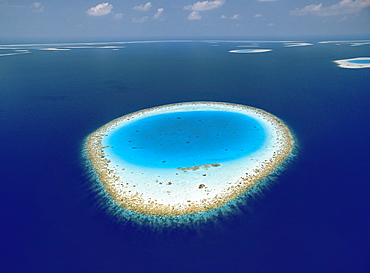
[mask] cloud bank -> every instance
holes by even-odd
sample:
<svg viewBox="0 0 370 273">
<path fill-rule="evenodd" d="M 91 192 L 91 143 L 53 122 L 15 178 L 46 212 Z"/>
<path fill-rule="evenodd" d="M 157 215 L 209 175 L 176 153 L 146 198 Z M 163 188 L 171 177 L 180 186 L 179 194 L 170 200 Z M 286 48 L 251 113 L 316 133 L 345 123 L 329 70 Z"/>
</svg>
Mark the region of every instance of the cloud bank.
<svg viewBox="0 0 370 273">
<path fill-rule="evenodd" d="M 152 7 L 152 3 L 150 2 L 145 3 L 147 4 L 138 5 L 140 6 L 136 6 L 132 9 L 139 11 L 147 11 Z"/>
<path fill-rule="evenodd" d="M 200 12 L 194 11 L 192 12 L 191 12 L 187 18 L 189 20 L 201 20 L 202 18 L 202 16 L 198 13 Z"/>
<path fill-rule="evenodd" d="M 135 23 L 142 23 L 146 22 L 149 18 L 148 16 L 142 16 L 144 17 L 136 18 L 137 17 L 132 18 L 132 19 L 131 21 Z"/>
<path fill-rule="evenodd" d="M 35 12 L 40 13 L 44 11 L 44 6 L 39 2 L 34 2 L 32 5 L 34 13 Z"/>
<path fill-rule="evenodd" d="M 96 5 L 98 6 L 92 7 L 86 11 L 87 14 L 91 16 L 102 16 L 108 14 L 112 11 L 113 7 L 114 6 L 108 3 L 103 3 L 101 4 Z"/>
<path fill-rule="evenodd" d="M 164 12 L 164 8 L 158 8 L 156 13 L 153 17 L 154 19 L 158 19 L 163 13 Z"/>
<path fill-rule="evenodd" d="M 298 16 L 311 14 L 319 16 L 345 15 L 346 14 L 357 13 L 366 8 L 370 7 L 370 0 L 343 0 L 335 4 L 327 7 L 325 7 L 322 3 L 318 4 L 314 4 L 308 5 L 303 8 L 297 8 L 291 11 L 290 14 Z"/>
<path fill-rule="evenodd" d="M 185 6 L 184 9 L 186 10 L 199 11 L 197 12 L 202 11 L 209 10 L 221 7 L 224 3 L 224 0 L 217 0 L 213 1 L 208 1 L 198 2 L 192 5 Z"/>
<path fill-rule="evenodd" d="M 232 20 L 238 20 L 240 18 L 240 14 L 235 14 L 229 18 Z"/>
<path fill-rule="evenodd" d="M 213 1 L 208 1 L 198 2 L 192 5 L 184 6 L 183 9 L 186 10 L 190 10 L 192 11 L 189 15 L 187 19 L 190 20 L 201 20 L 202 18 L 202 14 L 201 16 L 199 12 L 202 11 L 210 10 L 221 7 L 224 3 L 226 1 L 222 0 L 217 0 Z"/>
<path fill-rule="evenodd" d="M 228 18 L 226 15 L 223 15 L 219 18 L 224 19 L 236 20 L 240 19 L 240 14 L 234 14 L 234 15 Z"/>
<path fill-rule="evenodd" d="M 113 18 L 117 20 L 122 19 L 124 15 L 123 13 L 118 13 L 114 15 Z"/>
</svg>

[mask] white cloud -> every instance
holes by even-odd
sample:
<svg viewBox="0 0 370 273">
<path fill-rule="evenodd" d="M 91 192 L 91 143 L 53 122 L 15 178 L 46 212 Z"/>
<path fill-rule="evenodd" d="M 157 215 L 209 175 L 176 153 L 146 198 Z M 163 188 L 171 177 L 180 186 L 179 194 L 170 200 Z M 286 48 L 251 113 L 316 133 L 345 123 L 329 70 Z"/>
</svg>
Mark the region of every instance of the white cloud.
<svg viewBox="0 0 370 273">
<path fill-rule="evenodd" d="M 163 13 L 164 12 L 164 8 L 159 8 L 158 7 L 157 12 L 153 17 L 154 19 L 158 19 Z"/>
<path fill-rule="evenodd" d="M 290 14 L 295 15 L 305 15 L 309 13 L 314 13 L 319 12 L 322 7 L 322 3 L 321 3 L 317 5 L 314 4 L 308 5 L 301 9 L 297 8 L 296 9 L 291 11 Z"/>
<path fill-rule="evenodd" d="M 35 12 L 38 12 L 39 13 L 44 11 L 44 6 L 39 2 L 34 2 L 32 5 L 33 9 L 34 7 L 33 11 Z"/>
<path fill-rule="evenodd" d="M 35 8 L 40 8 L 42 6 L 41 3 L 37 2 L 35 2 L 31 5 Z"/>
<path fill-rule="evenodd" d="M 272 23 L 270 23 L 266 26 L 271 27 L 275 25 L 276 24 Z"/>
<path fill-rule="evenodd" d="M 236 14 L 232 16 L 229 18 L 232 20 L 238 20 L 240 18 L 240 14 Z"/>
<path fill-rule="evenodd" d="M 255 14 L 254 16 L 255 18 L 262 17 L 262 14 Z"/>
<path fill-rule="evenodd" d="M 139 11 L 147 11 L 152 7 L 152 3 L 150 2 L 145 3 L 147 4 L 138 5 L 140 6 L 136 6 L 132 9 Z"/>
<path fill-rule="evenodd" d="M 113 7 L 114 6 L 108 3 L 103 3 L 101 4 L 96 5 L 98 6 L 92 7 L 86 11 L 87 14 L 91 16 L 102 16 L 108 14 L 112 11 Z"/>
<path fill-rule="evenodd" d="M 222 0 L 217 0 L 213 1 L 208 1 L 198 2 L 192 5 L 185 6 L 184 9 L 187 10 L 198 11 L 202 11 L 209 10 L 221 7 L 224 3 L 226 1 Z"/>
<path fill-rule="evenodd" d="M 224 19 L 236 20 L 240 19 L 240 14 L 236 14 L 228 18 L 226 15 L 223 15 L 219 18 Z"/>
<path fill-rule="evenodd" d="M 327 7 L 324 7 L 322 3 L 316 5 L 314 4 L 308 5 L 303 8 L 296 8 L 289 13 L 292 15 L 304 15 L 311 14 L 321 16 L 343 15 L 347 14 L 356 13 L 360 12 L 363 9 L 370 7 L 370 0 L 343 0 L 335 4 Z"/>
<path fill-rule="evenodd" d="M 201 20 L 202 18 L 202 16 L 198 13 L 200 12 L 194 11 L 190 13 L 187 19 L 190 20 Z"/>
<path fill-rule="evenodd" d="M 122 18 L 124 15 L 123 13 L 118 13 L 114 15 L 113 18 L 118 20 Z"/>
<path fill-rule="evenodd" d="M 260 2 L 272 2 L 277 0 L 257 0 Z"/>
<path fill-rule="evenodd" d="M 131 21 L 135 23 L 142 23 L 146 22 L 149 18 L 148 16 L 142 16 L 144 17 L 136 18 L 137 17 L 132 18 L 132 19 Z"/>
</svg>

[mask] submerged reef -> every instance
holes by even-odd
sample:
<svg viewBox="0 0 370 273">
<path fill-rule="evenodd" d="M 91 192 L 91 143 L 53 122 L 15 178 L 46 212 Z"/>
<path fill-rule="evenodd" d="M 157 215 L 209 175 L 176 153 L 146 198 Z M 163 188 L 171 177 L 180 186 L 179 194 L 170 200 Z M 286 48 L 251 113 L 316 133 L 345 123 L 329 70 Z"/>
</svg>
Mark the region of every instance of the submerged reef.
<svg viewBox="0 0 370 273">
<path fill-rule="evenodd" d="M 143 217 L 181 221 L 181 217 L 195 217 L 224 207 L 232 201 L 253 190 L 256 185 L 274 172 L 290 157 L 295 146 L 295 140 L 290 130 L 280 119 L 260 109 L 242 105 L 219 102 L 188 102 L 155 107 L 132 113 L 111 121 L 88 136 L 84 144 L 84 153 L 88 166 L 112 205 L 116 207 L 117 211 L 127 218 Z"/>
</svg>

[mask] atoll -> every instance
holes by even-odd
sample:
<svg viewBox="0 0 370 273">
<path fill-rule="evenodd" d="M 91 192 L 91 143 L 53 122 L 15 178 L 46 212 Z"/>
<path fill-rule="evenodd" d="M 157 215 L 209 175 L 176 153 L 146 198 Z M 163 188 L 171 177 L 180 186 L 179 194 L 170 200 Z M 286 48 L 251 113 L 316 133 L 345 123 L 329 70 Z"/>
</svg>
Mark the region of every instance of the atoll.
<svg viewBox="0 0 370 273">
<path fill-rule="evenodd" d="M 370 68 L 370 57 L 360 57 L 356 58 L 339 60 L 334 61 L 339 67 L 346 68 L 356 69 L 363 68 Z"/>
<path fill-rule="evenodd" d="M 85 143 L 84 150 L 88 163 L 111 200 L 121 209 L 142 215 L 153 216 L 179 216 L 205 212 L 222 206 L 248 191 L 259 182 L 274 172 L 291 154 L 295 144 L 294 137 L 286 125 L 276 117 L 260 109 L 229 103 L 207 102 L 188 102 L 161 106 L 147 109 L 123 116 L 110 122 L 88 136 Z M 237 127 L 228 125 L 229 115 L 217 129 L 219 122 L 210 122 L 213 118 L 206 115 L 214 112 L 221 117 L 223 113 L 245 116 L 246 127 L 242 124 Z M 133 151 L 138 151 L 137 158 L 132 160 L 120 151 L 125 145 Z M 147 157 L 151 157 L 158 152 L 158 166 L 139 163 Z M 141 126 L 146 119 L 153 123 L 158 122 L 144 132 L 140 132 L 137 125 Z M 148 143 L 156 143 L 157 147 L 140 146 L 146 139 L 153 137 Z M 161 137 L 156 134 L 164 133 L 163 149 L 160 148 Z M 115 147 L 120 136 L 123 143 L 120 148 Z M 185 157 L 180 150 L 191 150 Z M 248 152 L 242 152 L 250 146 L 254 146 Z M 164 166 L 167 160 L 173 162 L 168 166 Z M 188 137 L 190 141 L 183 143 L 184 137 Z M 155 128 L 161 124 L 160 119 L 164 122 L 164 126 Z M 256 131 L 247 135 L 243 131 Z M 176 158 L 181 158 L 177 167 Z M 211 150 L 213 145 L 220 149 Z M 223 134 L 232 140 L 224 139 Z M 165 115 L 176 113 L 173 117 Z M 196 114 L 188 117 L 187 113 Z M 197 137 L 204 139 L 197 142 Z M 135 140 L 137 144 L 128 143 Z M 230 154 L 224 151 L 230 149 Z M 191 126 L 198 126 L 195 130 Z M 212 141 L 212 145 L 205 144 Z M 201 160 L 203 154 L 206 159 Z M 250 128 L 246 130 L 237 128 Z M 199 122 L 203 118 L 205 122 Z M 131 156 L 136 157 L 135 152 Z M 196 158 L 192 158 L 192 153 Z M 181 141 L 177 142 L 178 137 Z"/>
<path fill-rule="evenodd" d="M 228 51 L 231 53 L 260 53 L 269 52 L 273 50 L 271 49 L 242 49 L 238 50 L 234 50 Z"/>
</svg>

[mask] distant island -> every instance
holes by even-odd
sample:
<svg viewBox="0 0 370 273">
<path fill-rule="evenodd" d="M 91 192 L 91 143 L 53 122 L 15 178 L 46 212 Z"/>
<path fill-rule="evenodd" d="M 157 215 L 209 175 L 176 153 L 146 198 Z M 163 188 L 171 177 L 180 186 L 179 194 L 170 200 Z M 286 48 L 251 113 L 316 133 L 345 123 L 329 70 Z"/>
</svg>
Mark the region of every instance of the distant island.
<svg viewBox="0 0 370 273">
<path fill-rule="evenodd" d="M 370 57 L 360 57 L 356 58 L 339 60 L 334 61 L 339 67 L 346 68 L 358 69 L 361 68 L 370 68 Z"/>
<path fill-rule="evenodd" d="M 231 53 L 260 53 L 269 52 L 273 50 L 271 49 L 242 49 L 238 50 L 234 50 L 228 51 Z"/>
</svg>

